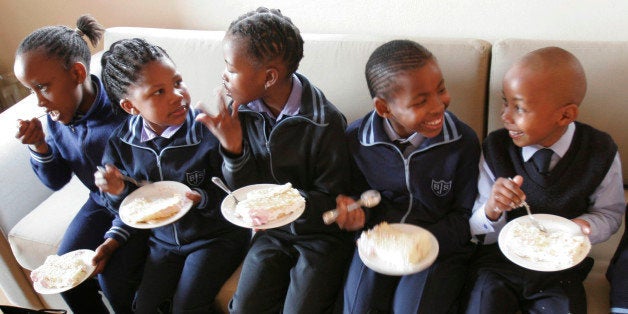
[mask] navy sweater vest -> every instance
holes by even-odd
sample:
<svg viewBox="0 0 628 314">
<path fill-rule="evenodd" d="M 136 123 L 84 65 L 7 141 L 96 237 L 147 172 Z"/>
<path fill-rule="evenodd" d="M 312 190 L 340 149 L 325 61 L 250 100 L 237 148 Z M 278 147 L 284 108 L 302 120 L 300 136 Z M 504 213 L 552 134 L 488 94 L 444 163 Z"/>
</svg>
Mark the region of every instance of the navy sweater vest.
<svg viewBox="0 0 628 314">
<path fill-rule="evenodd" d="M 486 162 L 496 178 L 503 177 L 511 178 L 518 174 L 524 178 L 522 189 L 526 194 L 526 200 L 532 209 L 534 213 L 548 213 L 572 219 L 584 213 L 589 205 L 589 198 L 605 177 L 617 152 L 617 146 L 609 135 L 585 124 L 576 122 L 576 128 L 574 136 L 569 148 L 566 153 L 547 176 L 540 175 L 536 170 L 531 160 L 524 163 L 521 154 L 521 148 L 513 144 L 506 129 L 501 129 L 491 133 L 483 143 L 483 151 Z M 512 211 L 508 216 L 508 221 L 525 214 L 524 208 L 519 208 Z"/>
</svg>

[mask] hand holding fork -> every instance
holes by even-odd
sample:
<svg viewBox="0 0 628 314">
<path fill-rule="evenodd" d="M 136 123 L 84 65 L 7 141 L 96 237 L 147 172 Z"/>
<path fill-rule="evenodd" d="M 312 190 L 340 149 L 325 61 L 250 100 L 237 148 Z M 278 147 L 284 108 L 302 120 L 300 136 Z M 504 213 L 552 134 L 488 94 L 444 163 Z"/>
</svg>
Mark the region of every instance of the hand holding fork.
<svg viewBox="0 0 628 314">
<path fill-rule="evenodd" d="M 98 186 L 101 191 L 115 195 L 119 195 L 124 190 L 124 186 L 123 181 L 130 182 L 138 187 L 140 187 L 151 183 L 150 181 L 144 180 L 139 181 L 131 177 L 125 175 L 121 173 L 119 169 L 112 165 L 108 165 L 105 167 L 97 166 L 97 170 L 94 174 L 94 178 L 96 186 Z"/>
</svg>

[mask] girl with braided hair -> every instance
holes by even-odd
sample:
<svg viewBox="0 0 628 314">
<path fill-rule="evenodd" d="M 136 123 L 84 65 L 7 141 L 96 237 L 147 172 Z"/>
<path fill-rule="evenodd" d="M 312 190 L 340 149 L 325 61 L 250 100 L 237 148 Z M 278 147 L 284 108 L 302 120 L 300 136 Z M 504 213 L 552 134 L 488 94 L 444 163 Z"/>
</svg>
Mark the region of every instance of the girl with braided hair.
<svg viewBox="0 0 628 314">
<path fill-rule="evenodd" d="M 111 133 L 126 117 L 112 113 L 110 102 L 98 77 L 89 73 L 91 54 L 85 37 L 95 46 L 101 38 L 104 30 L 92 16 L 84 15 L 77 20 L 77 29 L 61 26 L 47 26 L 34 31 L 23 40 L 17 49 L 14 70 L 19 81 L 37 97 L 38 105 L 44 108 L 47 114 L 47 135 L 39 119 L 18 120 L 17 138 L 30 149 L 32 168 L 43 183 L 53 190 L 60 190 L 75 174 L 90 191 L 88 199 L 71 222 L 63 237 L 58 250 L 59 255 L 79 249 L 96 249 L 101 242 L 115 215 L 107 209 L 92 176 L 101 161 L 106 141 Z M 101 288 L 117 313 L 132 312 L 130 307 L 134 291 L 132 273 L 124 273 L 127 269 L 112 262 L 106 270 L 98 269 L 96 273 L 103 272 L 97 277 L 101 282 L 106 278 L 116 284 Z M 74 313 L 109 313 L 98 293 L 98 282 L 90 279 L 61 295 Z M 133 248 L 135 242 L 129 246 L 130 254 L 141 254 L 146 251 Z M 146 247 L 139 234 L 135 241 L 141 244 L 139 248 Z M 125 249 L 117 254 L 127 254 Z"/>
<path fill-rule="evenodd" d="M 348 186 L 349 160 L 343 135 L 346 125 L 345 118 L 305 76 L 295 72 L 303 55 L 303 41 L 297 27 L 278 10 L 259 8 L 240 17 L 231 24 L 223 40 L 223 48 L 226 64 L 223 74 L 223 86 L 217 96 L 219 113 L 215 115 L 200 115 L 198 119 L 204 122 L 220 141 L 223 158 L 223 173 L 228 184 L 233 188 L 262 183 L 284 184 L 290 182 L 306 199 L 305 213 L 295 221 L 285 226 L 256 232 L 249 252 L 245 258 L 237 290 L 230 304 L 230 312 L 237 313 L 328 313 L 333 309 L 347 264 L 354 248 L 352 233 L 341 230 L 335 225 L 324 225 L 322 214 L 335 206 L 335 197 Z M 228 108 L 223 97 L 228 95 L 232 100 Z"/>
<path fill-rule="evenodd" d="M 398 276 L 380 274 L 366 267 L 356 250 L 351 263 L 344 288 L 344 313 L 455 313 L 459 294 L 464 284 L 466 265 L 472 250 L 468 220 L 475 200 L 480 150 L 478 138 L 473 130 L 447 110 L 451 100 L 438 62 L 429 50 L 415 42 L 407 40 L 393 40 L 375 49 L 367 62 L 365 72 L 374 110 L 350 125 L 346 133 L 349 149 L 355 163 L 352 186 L 356 188 L 352 195 L 367 189 L 377 189 L 383 197 L 377 208 L 347 212 L 346 207 L 356 201 L 344 195 L 337 198 L 339 214 L 336 222 L 343 228 L 351 230 L 372 228 L 382 222 L 417 225 L 430 231 L 439 242 L 438 258 L 430 267 L 420 272 Z"/>
<path fill-rule="evenodd" d="M 154 182 L 167 180 L 180 182 L 192 189 L 184 195 L 194 203 L 191 209 L 177 221 L 170 224 L 150 229 L 149 251 L 135 301 L 135 313 L 157 314 L 160 310 L 176 313 L 213 313 L 214 300 L 222 286 L 242 262 L 250 240 L 250 230 L 235 226 L 224 219 L 219 208 L 224 193 L 210 181 L 213 176 L 221 177 L 222 158 L 219 153 L 219 142 L 205 126 L 194 120 L 198 113 L 190 107 L 191 97 L 181 75 L 165 50 L 138 38 L 116 41 L 102 56 L 102 80 L 112 102 L 130 117 L 113 133 L 106 147 L 103 159 L 106 171 L 96 172 L 96 183 L 102 190 L 109 208 L 117 212 L 123 199 L 138 187 L 120 179 L 121 172 L 133 178 Z M 110 252 L 125 247 L 127 242 L 133 240 L 136 229 L 126 226 L 118 215 L 107 233 L 102 252 Z"/>
</svg>

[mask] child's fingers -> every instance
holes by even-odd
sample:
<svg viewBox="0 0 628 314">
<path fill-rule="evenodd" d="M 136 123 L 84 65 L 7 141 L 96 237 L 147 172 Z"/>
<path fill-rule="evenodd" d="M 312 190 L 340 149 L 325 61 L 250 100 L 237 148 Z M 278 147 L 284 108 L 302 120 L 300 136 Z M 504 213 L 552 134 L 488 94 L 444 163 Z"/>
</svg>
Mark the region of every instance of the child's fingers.
<svg viewBox="0 0 628 314">
<path fill-rule="evenodd" d="M 194 205 L 197 205 L 202 200 L 202 196 L 196 191 L 192 191 L 194 190 L 186 192 L 186 197 L 193 202 Z"/>
<path fill-rule="evenodd" d="M 573 222 L 579 225 L 581 230 L 584 235 L 590 235 L 591 231 L 590 223 L 585 220 L 579 218 L 575 218 L 571 220 L 573 221 Z"/>
</svg>

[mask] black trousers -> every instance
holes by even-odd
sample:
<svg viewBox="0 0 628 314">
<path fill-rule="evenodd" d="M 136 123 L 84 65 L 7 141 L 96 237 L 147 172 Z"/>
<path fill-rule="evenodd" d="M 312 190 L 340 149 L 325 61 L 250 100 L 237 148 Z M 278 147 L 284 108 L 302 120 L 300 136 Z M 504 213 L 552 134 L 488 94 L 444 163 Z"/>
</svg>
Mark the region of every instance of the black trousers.
<svg viewBox="0 0 628 314">
<path fill-rule="evenodd" d="M 502 253 L 497 244 L 479 246 L 472 260 L 464 296 L 468 299 L 466 313 L 486 314 L 493 313 L 497 314 L 514 313 L 518 311 L 525 313 L 564 313 L 587 314 L 586 294 L 582 283 L 593 266 L 593 259 L 588 257 L 581 263 L 573 267 L 562 271 L 552 272 L 541 272 L 525 269 L 509 261 Z"/>
</svg>

